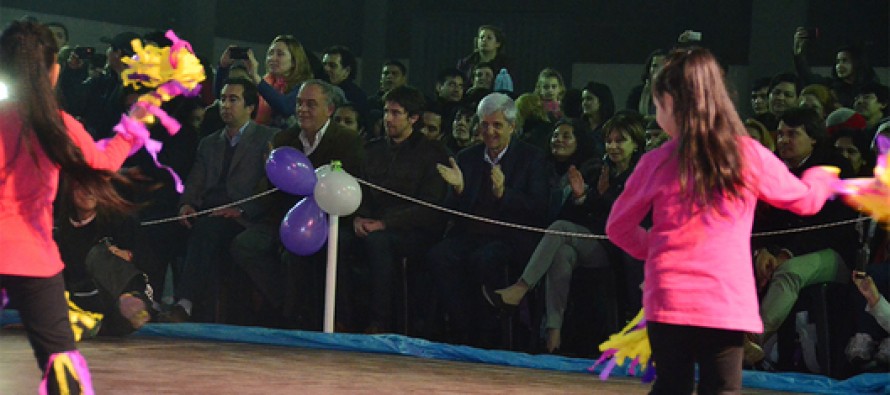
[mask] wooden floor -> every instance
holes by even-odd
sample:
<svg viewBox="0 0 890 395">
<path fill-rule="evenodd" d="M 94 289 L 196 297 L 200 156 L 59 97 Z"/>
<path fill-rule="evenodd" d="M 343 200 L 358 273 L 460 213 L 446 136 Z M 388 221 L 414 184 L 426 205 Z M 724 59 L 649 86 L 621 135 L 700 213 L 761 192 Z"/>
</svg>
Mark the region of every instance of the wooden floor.
<svg viewBox="0 0 890 395">
<path fill-rule="evenodd" d="M 432 360 L 401 356 L 344 352 L 230 343 L 203 342 L 149 337 L 131 337 L 119 339 L 95 339 L 80 344 L 80 349 L 90 364 L 96 394 L 401 394 L 405 393 L 428 394 L 646 394 L 650 388 L 635 379 L 623 378 L 601 382 L 597 376 L 579 373 L 566 373 L 480 364 Z M 0 330 L 0 395 L 34 394 L 41 378 L 23 330 Z M 745 394 L 765 394 L 771 392 L 746 389 Z"/>
</svg>

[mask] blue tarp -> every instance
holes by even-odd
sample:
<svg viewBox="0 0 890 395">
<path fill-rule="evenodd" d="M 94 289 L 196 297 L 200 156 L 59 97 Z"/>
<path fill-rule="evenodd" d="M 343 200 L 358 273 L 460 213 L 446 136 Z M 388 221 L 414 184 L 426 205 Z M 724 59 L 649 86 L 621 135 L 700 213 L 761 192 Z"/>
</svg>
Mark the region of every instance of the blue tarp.
<svg viewBox="0 0 890 395">
<path fill-rule="evenodd" d="M 484 350 L 471 347 L 438 343 L 399 335 L 328 334 L 316 332 L 209 324 L 146 324 L 135 336 L 154 336 L 223 342 L 232 342 L 358 352 L 393 354 L 444 360 L 485 363 L 509 366 L 589 374 L 588 369 L 595 361 L 587 359 L 572 358 L 550 355 L 532 355 L 518 352 L 494 350 Z M 836 380 L 819 375 L 795 373 L 772 373 L 753 371 L 743 371 L 743 385 L 747 388 L 827 394 L 890 394 L 890 374 L 861 374 L 846 380 Z M 16 311 L 4 311 L 0 319 L 0 323 L 7 324 L 18 322 L 19 318 Z M 612 374 L 631 376 L 624 367 L 616 367 Z"/>
</svg>

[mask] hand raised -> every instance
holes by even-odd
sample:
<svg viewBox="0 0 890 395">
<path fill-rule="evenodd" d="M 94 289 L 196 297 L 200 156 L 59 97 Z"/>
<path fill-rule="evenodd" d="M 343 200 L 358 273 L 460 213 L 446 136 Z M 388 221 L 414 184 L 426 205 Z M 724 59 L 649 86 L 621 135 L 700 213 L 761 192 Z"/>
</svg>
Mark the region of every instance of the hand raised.
<svg viewBox="0 0 890 395">
<path fill-rule="evenodd" d="M 462 172 L 453 157 L 449 158 L 450 165 L 446 166 L 441 164 L 436 165 L 437 170 L 446 183 L 447 183 L 453 187 L 457 193 L 461 193 L 464 187 L 464 182 Z"/>
<path fill-rule="evenodd" d="M 579 170 L 572 164 L 567 171 L 567 177 L 572 191 L 573 197 L 577 199 L 584 195 L 585 189 L 585 184 L 582 176 Z"/>
</svg>

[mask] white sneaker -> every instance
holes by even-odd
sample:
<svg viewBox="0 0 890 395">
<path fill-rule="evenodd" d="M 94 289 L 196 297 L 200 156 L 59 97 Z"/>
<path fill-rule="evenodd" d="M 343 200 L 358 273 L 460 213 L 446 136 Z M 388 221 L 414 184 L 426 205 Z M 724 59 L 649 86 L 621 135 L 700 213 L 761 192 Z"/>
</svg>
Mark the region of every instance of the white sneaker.
<svg viewBox="0 0 890 395">
<path fill-rule="evenodd" d="M 849 341 L 845 349 L 845 354 L 847 357 L 848 361 L 853 362 L 857 360 L 863 362 L 871 360 L 877 346 L 877 341 L 876 343 L 868 333 L 856 333 Z M 890 351 L 890 343 L 888 343 L 888 351 Z"/>
<path fill-rule="evenodd" d="M 815 348 L 818 339 L 816 333 L 815 324 L 808 324 L 808 312 L 803 311 L 796 313 L 796 319 L 795 324 L 799 339 L 805 365 L 810 372 L 817 374 L 821 372 Z"/>
<path fill-rule="evenodd" d="M 874 354 L 874 359 L 879 362 L 886 364 L 890 364 L 890 336 L 882 340 L 877 350 L 877 353 Z"/>
</svg>

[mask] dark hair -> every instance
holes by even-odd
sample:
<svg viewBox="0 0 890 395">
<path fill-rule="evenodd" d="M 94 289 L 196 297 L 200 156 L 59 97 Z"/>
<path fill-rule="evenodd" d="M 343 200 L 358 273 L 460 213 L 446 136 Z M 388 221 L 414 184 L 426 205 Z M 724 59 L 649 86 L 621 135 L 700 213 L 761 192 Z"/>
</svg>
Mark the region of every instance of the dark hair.
<svg viewBox="0 0 890 395">
<path fill-rule="evenodd" d="M 437 81 L 436 79 L 437 84 L 442 84 L 446 83 L 447 79 L 452 78 L 460 77 L 462 81 L 466 78 L 465 74 L 459 70 L 455 68 L 447 68 L 440 71 L 437 76 Z"/>
<path fill-rule="evenodd" d="M 57 27 L 63 30 L 63 31 L 65 35 L 66 43 L 70 38 L 69 31 L 67 27 L 63 24 L 59 22 L 49 22 L 45 25 L 47 28 L 52 27 Z"/>
<path fill-rule="evenodd" d="M 403 75 L 407 76 L 408 72 L 407 68 L 402 62 L 392 59 L 394 60 L 389 60 L 383 63 L 383 66 L 394 66 L 400 69 Z"/>
<path fill-rule="evenodd" d="M 506 47 L 506 38 L 504 33 L 502 29 L 496 26 L 492 25 L 481 25 L 477 30 L 476 38 L 482 30 L 489 30 L 494 33 L 495 38 L 501 46 L 498 47 L 496 56 L 500 56 L 505 53 Z M 476 42 L 474 37 L 474 53 L 476 50 Z"/>
<path fill-rule="evenodd" d="M 241 77 L 236 77 L 234 78 L 229 78 L 225 80 L 224 85 L 238 85 L 243 87 L 243 99 L 245 103 L 245 106 L 254 106 L 255 111 L 259 101 L 257 86 L 249 79 Z"/>
<path fill-rule="evenodd" d="M 565 94 L 560 102 L 560 109 L 565 117 L 572 118 L 578 118 L 583 115 L 582 102 L 582 90 L 571 88 L 566 90 Z"/>
<path fill-rule="evenodd" d="M 578 166 L 595 156 L 596 144 L 592 135 L 583 124 L 574 119 L 566 118 L 560 118 L 553 126 L 551 130 L 551 137 L 547 142 L 549 149 L 552 139 L 552 132 L 556 131 L 561 125 L 568 125 L 572 127 L 572 132 L 576 141 L 576 151 L 564 161 L 565 166 L 559 166 L 567 168 L 569 164 Z M 560 169 L 560 173 L 564 173 L 564 169 Z"/>
<path fill-rule="evenodd" d="M 876 82 L 866 82 L 859 90 L 859 94 L 866 94 L 870 93 L 875 95 L 878 102 L 887 105 L 890 98 L 890 91 L 887 86 L 881 84 Z"/>
<path fill-rule="evenodd" d="M 391 89 L 383 97 L 383 102 L 394 102 L 405 108 L 408 114 L 408 116 L 421 115 L 425 108 L 425 102 L 423 94 L 418 89 L 408 86 L 402 86 Z"/>
<path fill-rule="evenodd" d="M 357 68 L 357 62 L 355 56 L 346 46 L 336 45 L 325 49 L 323 54 L 340 55 L 340 62 L 342 67 L 351 69 L 350 70 L 346 80 L 353 80 L 358 71 Z"/>
<path fill-rule="evenodd" d="M 44 25 L 31 21 L 13 21 L 0 36 L 0 73 L 6 76 L 13 91 L 22 123 L 20 131 L 21 145 L 38 165 L 36 146 L 40 147 L 51 161 L 60 166 L 62 175 L 91 190 L 101 203 L 115 209 L 129 207 L 129 203 L 120 197 L 108 181 L 110 179 L 124 180 L 115 172 L 93 169 L 86 161 L 81 150 L 70 138 L 59 109 L 49 75 L 56 62 L 57 45 L 50 30 Z M 21 152 L 17 150 L 10 162 Z"/>
<path fill-rule="evenodd" d="M 784 111 L 778 119 L 783 123 L 788 126 L 795 128 L 803 126 L 805 131 L 808 136 L 816 140 L 816 147 L 824 146 L 827 139 L 827 133 L 825 123 L 813 109 L 796 107 Z"/>
<path fill-rule="evenodd" d="M 641 75 L 641 82 L 645 84 L 651 77 L 650 72 L 651 66 L 655 58 L 659 56 L 667 56 L 667 51 L 663 49 L 659 48 L 652 51 L 648 55 L 645 63 L 645 67 Z"/>
<path fill-rule="evenodd" d="M 611 90 L 607 85 L 592 81 L 586 84 L 583 89 L 589 91 L 599 99 L 600 103 L 600 120 L 607 120 L 611 118 L 615 115 L 615 109 L 614 98 Z"/>
<path fill-rule="evenodd" d="M 835 53 L 845 52 L 849 54 L 854 76 L 854 85 L 876 80 L 876 73 L 869 63 L 865 52 L 860 46 L 852 45 L 846 45 L 837 49 Z M 836 67 L 831 67 L 831 78 L 839 79 L 837 72 Z"/>
<path fill-rule="evenodd" d="M 771 78 L 767 77 L 760 77 L 762 78 L 757 78 L 751 85 L 751 92 L 753 92 L 763 88 L 769 89 L 770 87 Z"/>
<path fill-rule="evenodd" d="M 743 172 L 744 157 L 739 148 L 738 139 L 748 134 L 736 111 L 726 87 L 723 70 L 713 55 L 706 49 L 697 46 L 672 51 L 668 54 L 664 68 L 656 76 L 653 86 L 653 99 L 661 101 L 666 94 L 673 99 L 673 114 L 678 130 L 678 144 L 676 157 L 679 162 L 679 180 L 682 192 L 694 202 L 706 206 L 722 197 L 738 198 L 746 182 Z"/>
<path fill-rule="evenodd" d="M 612 132 L 617 130 L 627 134 L 638 147 L 640 151 L 644 150 L 646 143 L 645 128 L 641 118 L 638 117 L 619 114 L 608 119 L 604 124 L 602 130 L 604 140 L 608 139 L 608 135 Z"/>
<path fill-rule="evenodd" d="M 772 77 L 770 81 L 768 89 L 768 93 L 772 91 L 778 84 L 783 83 L 789 83 L 794 84 L 795 88 L 795 93 L 799 93 L 801 86 L 800 81 L 796 74 L 792 73 L 784 72 L 786 73 L 780 73 Z"/>
<path fill-rule="evenodd" d="M 353 111 L 356 115 L 356 122 L 360 127 L 360 128 L 364 126 L 364 122 L 365 120 L 361 112 L 357 109 L 355 105 L 349 102 L 345 102 L 337 106 L 334 112 L 335 114 L 337 110 L 344 109 L 348 109 Z"/>
</svg>

